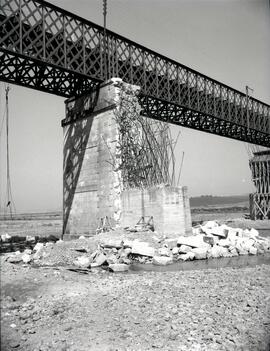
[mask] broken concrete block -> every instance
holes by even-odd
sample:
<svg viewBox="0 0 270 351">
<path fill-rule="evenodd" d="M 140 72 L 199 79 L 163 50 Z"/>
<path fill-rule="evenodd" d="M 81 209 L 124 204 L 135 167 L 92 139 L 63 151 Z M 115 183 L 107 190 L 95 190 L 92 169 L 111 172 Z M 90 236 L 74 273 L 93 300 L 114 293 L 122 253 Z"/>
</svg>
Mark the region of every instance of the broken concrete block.
<svg viewBox="0 0 270 351">
<path fill-rule="evenodd" d="M 255 241 L 252 239 L 243 237 L 241 241 L 241 245 L 244 250 L 249 251 L 251 247 L 254 247 Z"/>
<path fill-rule="evenodd" d="M 127 249 L 131 249 L 132 247 L 133 241 L 131 240 L 124 240 L 123 245 L 124 248 Z"/>
<path fill-rule="evenodd" d="M 207 258 L 217 258 L 221 257 L 221 247 L 217 246 L 219 245 L 215 245 L 210 249 L 209 249 L 207 254 Z"/>
<path fill-rule="evenodd" d="M 36 252 L 37 252 L 43 249 L 44 246 L 43 243 L 38 243 L 34 246 L 33 251 Z"/>
<path fill-rule="evenodd" d="M 87 268 L 90 267 L 90 261 L 89 257 L 84 256 L 80 256 L 80 258 L 79 256 L 75 262 L 74 260 L 74 263 L 75 265 L 83 268 Z"/>
<path fill-rule="evenodd" d="M 36 240 L 35 236 L 26 236 L 26 241 L 31 243 L 35 243 L 36 241 Z"/>
<path fill-rule="evenodd" d="M 173 259 L 171 257 L 161 256 L 154 256 L 153 258 L 153 262 L 151 262 L 155 265 L 162 265 L 160 266 L 168 265 L 173 263 Z"/>
<path fill-rule="evenodd" d="M 238 252 L 236 248 L 235 248 L 230 249 L 229 247 L 229 252 L 231 253 L 232 257 L 234 257 L 238 256 Z"/>
<path fill-rule="evenodd" d="M 24 263 L 30 263 L 32 261 L 32 257 L 28 254 L 23 254 L 21 258 Z"/>
<path fill-rule="evenodd" d="M 177 244 L 177 239 L 170 238 L 172 239 L 165 239 L 165 240 L 164 242 L 169 249 L 173 249 Z"/>
<path fill-rule="evenodd" d="M 172 254 L 175 255 L 177 255 L 179 252 L 179 248 L 178 247 L 174 247 L 172 250 Z"/>
<path fill-rule="evenodd" d="M 189 246 L 193 248 L 197 248 L 204 247 L 208 248 L 211 246 L 205 242 L 204 239 L 204 235 L 202 234 L 199 235 L 186 237 L 182 236 L 178 238 L 177 244 L 178 246 L 183 245 Z"/>
<path fill-rule="evenodd" d="M 216 243 L 220 246 L 229 248 L 231 245 L 231 241 L 227 239 L 221 239 Z"/>
<path fill-rule="evenodd" d="M 115 264 L 110 264 L 109 266 L 109 270 L 113 271 L 114 272 L 123 272 L 128 271 L 129 267 L 129 265 L 122 263 L 117 263 Z"/>
<path fill-rule="evenodd" d="M 243 237 L 250 238 L 256 240 L 259 236 L 259 232 L 255 229 L 253 228 L 249 230 L 247 229 L 243 231 Z"/>
<path fill-rule="evenodd" d="M 195 256 L 194 258 L 199 260 L 200 259 L 206 259 L 207 257 L 208 247 L 204 248 L 205 247 L 202 247 L 198 248 L 194 248 L 190 251 L 192 252 L 196 255 Z"/>
<path fill-rule="evenodd" d="M 202 231 L 201 226 L 195 226 L 197 227 L 192 227 L 192 231 L 193 235 L 198 235 L 202 233 Z"/>
<path fill-rule="evenodd" d="M 192 248 L 189 246 L 185 245 L 181 245 L 179 248 L 179 251 L 177 251 L 181 254 L 184 254 L 190 252 Z"/>
<path fill-rule="evenodd" d="M 229 230 L 230 228 L 225 225 L 222 225 L 217 227 L 211 228 L 211 234 L 214 235 L 224 238 L 226 238 L 228 236 Z"/>
<path fill-rule="evenodd" d="M 134 254 L 145 256 L 152 257 L 155 255 L 155 250 L 152 246 L 151 248 L 148 243 L 144 242 L 140 242 L 135 240 L 136 241 L 133 241 L 132 249 L 131 253 Z"/>
<path fill-rule="evenodd" d="M 257 255 L 257 248 L 253 247 L 250 247 L 249 252 L 250 255 Z"/>
<path fill-rule="evenodd" d="M 105 240 L 102 241 L 101 246 L 105 248 L 110 248 L 114 249 L 112 248 L 118 249 L 122 248 L 124 245 L 124 241 L 120 239 L 109 239 L 105 241 Z"/>
<path fill-rule="evenodd" d="M 216 221 L 206 221 L 208 222 L 204 222 L 202 226 L 203 227 L 207 228 L 208 229 L 212 229 L 220 226 L 219 225 Z"/>
<path fill-rule="evenodd" d="M 25 249 L 23 253 L 26 254 L 31 255 L 32 254 L 32 250 L 30 249 Z"/>
<path fill-rule="evenodd" d="M 225 247 L 217 245 L 215 245 L 208 251 L 207 256 L 208 258 L 212 258 L 227 257 L 232 257 L 232 256 L 228 249 Z"/>
<path fill-rule="evenodd" d="M 229 228 L 228 235 L 227 234 L 227 239 L 231 241 L 232 242 L 234 242 L 239 236 L 239 232 L 238 230 L 233 228 Z"/>
<path fill-rule="evenodd" d="M 169 248 L 163 247 L 158 249 L 158 254 L 161 256 L 165 256 L 169 257 L 171 256 L 171 252 Z"/>
<path fill-rule="evenodd" d="M 118 259 L 117 258 L 114 254 L 109 254 L 111 255 L 106 256 L 106 260 L 108 264 L 113 264 L 118 263 Z"/>
<path fill-rule="evenodd" d="M 96 265 L 99 266 L 103 265 L 107 260 L 107 258 L 103 253 L 99 253 L 101 254 L 96 255 L 95 260 Z M 89 261 L 90 263 L 90 260 Z"/>
<path fill-rule="evenodd" d="M 190 252 L 185 253 L 187 254 L 182 254 L 178 256 L 178 259 L 181 260 L 185 261 L 189 260 L 193 260 L 195 257 L 195 253 L 190 251 Z"/>
<path fill-rule="evenodd" d="M 217 238 L 211 235 L 204 235 L 203 238 L 204 242 L 212 246 L 214 245 L 217 240 L 216 240 Z"/>
<path fill-rule="evenodd" d="M 7 233 L 5 233 L 1 235 L 1 241 L 4 242 L 10 242 L 11 240 L 11 236 Z"/>
</svg>

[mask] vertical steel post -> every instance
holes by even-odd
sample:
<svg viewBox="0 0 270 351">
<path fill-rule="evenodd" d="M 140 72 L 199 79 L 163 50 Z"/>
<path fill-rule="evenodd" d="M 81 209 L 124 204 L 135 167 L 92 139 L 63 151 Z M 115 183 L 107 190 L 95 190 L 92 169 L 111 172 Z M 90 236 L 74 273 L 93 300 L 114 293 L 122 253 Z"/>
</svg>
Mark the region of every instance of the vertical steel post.
<svg viewBox="0 0 270 351">
<path fill-rule="evenodd" d="M 44 9 L 44 5 L 42 8 L 42 40 L 43 54 L 43 58 L 45 61 L 46 57 L 46 51 L 45 46 L 46 48 L 45 39 L 45 22 Z"/>
<path fill-rule="evenodd" d="M 106 55 L 107 53 L 107 40 L 106 25 L 107 7 L 107 0 L 103 0 L 103 22 L 104 20 L 103 29 L 103 42 L 104 60 L 104 66 L 105 80 L 109 79 L 108 78 L 108 74 L 107 59 Z"/>
<path fill-rule="evenodd" d="M 19 38 L 20 52 L 22 55 L 22 3 L 21 5 L 22 1 L 23 0 L 20 0 L 19 5 Z"/>
</svg>

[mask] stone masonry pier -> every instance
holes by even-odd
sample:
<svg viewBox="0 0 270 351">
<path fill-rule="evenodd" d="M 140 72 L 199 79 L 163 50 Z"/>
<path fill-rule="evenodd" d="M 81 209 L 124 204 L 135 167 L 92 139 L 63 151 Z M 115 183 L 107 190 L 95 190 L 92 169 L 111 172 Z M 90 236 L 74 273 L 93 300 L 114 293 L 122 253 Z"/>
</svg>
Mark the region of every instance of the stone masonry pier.
<svg viewBox="0 0 270 351">
<path fill-rule="evenodd" d="M 124 83 L 119 79 L 115 78 L 101 85 L 100 89 L 76 99 L 70 99 L 66 101 L 66 117 L 62 122 L 64 137 L 63 192 L 63 234 L 76 235 L 94 235 L 101 219 L 107 216 L 112 226 L 134 226 L 142 216 L 153 216 L 155 227 L 158 231 L 169 235 L 190 233 L 191 227 L 191 220 L 187 187 L 174 187 L 166 185 L 158 185 L 147 189 L 139 188 L 124 189 L 121 170 L 117 169 L 117 163 L 121 157 L 119 153 L 119 143 L 121 139 L 120 129 L 115 116 L 119 103 L 119 94 L 121 87 Z M 139 87 L 129 85 L 129 89 L 135 92 L 139 90 Z"/>
</svg>

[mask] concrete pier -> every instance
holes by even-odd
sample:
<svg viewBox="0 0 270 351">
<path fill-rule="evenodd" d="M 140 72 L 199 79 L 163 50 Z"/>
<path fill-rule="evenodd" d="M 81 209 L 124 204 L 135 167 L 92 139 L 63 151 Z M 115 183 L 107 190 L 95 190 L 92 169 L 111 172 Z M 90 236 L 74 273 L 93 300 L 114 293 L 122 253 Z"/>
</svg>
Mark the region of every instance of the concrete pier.
<svg viewBox="0 0 270 351">
<path fill-rule="evenodd" d="M 64 134 L 63 196 L 63 233 L 71 235 L 94 235 L 101 219 L 107 216 L 112 226 L 134 226 L 143 214 L 154 217 L 154 222 L 158 231 L 169 234 L 177 233 L 181 234 L 188 233 L 191 228 L 191 219 L 186 187 L 180 188 L 175 188 L 161 185 L 150 189 L 144 189 L 144 200 L 141 199 L 142 189 L 123 189 L 123 182 L 121 176 L 121 171 L 117 170 L 116 163 L 120 156 L 117 146 L 121 140 L 120 133 L 116 120 L 115 115 L 119 98 L 119 79 L 113 79 L 101 85 L 98 91 L 90 93 L 77 99 L 70 99 L 66 101 L 66 117 L 62 122 Z M 135 90 L 140 88 L 130 86 Z"/>
</svg>

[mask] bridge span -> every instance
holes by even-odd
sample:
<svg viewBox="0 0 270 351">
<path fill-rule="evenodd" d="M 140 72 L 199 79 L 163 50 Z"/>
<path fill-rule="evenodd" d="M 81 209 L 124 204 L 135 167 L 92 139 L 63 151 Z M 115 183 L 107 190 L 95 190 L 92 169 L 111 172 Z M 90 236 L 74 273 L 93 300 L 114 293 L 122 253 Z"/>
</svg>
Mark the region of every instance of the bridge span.
<svg viewBox="0 0 270 351">
<path fill-rule="evenodd" d="M 268 147 L 270 146 L 270 106 L 260 101 L 177 62 L 155 52 L 108 30 L 104 34 L 104 28 L 45 1 L 37 0 L 2 0 L 0 11 L 0 80 L 7 82 L 66 97 L 79 96 L 99 86 L 99 84 L 112 77 L 120 77 L 126 82 L 141 87 L 140 101 L 143 115 L 166 122 L 234 139 Z"/>
</svg>

